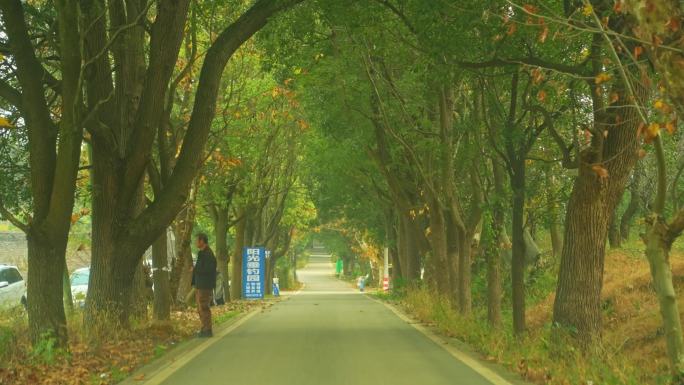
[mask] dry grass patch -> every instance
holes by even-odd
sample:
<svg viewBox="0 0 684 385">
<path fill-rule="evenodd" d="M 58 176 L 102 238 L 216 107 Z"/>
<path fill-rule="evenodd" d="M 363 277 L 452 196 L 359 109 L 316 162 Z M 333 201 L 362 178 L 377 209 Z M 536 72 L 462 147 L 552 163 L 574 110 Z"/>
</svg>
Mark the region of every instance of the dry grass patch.
<svg viewBox="0 0 684 385">
<path fill-rule="evenodd" d="M 602 346 L 596 346 L 594 352 L 587 354 L 577 351 L 551 331 L 551 321 L 554 298 L 553 292 L 527 310 L 528 332 L 521 340 L 511 336 L 511 325 L 493 331 L 487 324 L 485 312 L 481 309 L 471 317 L 461 317 L 444 298 L 437 298 L 425 288 L 409 290 L 401 302 L 407 311 L 420 321 L 434 326 L 444 335 L 456 337 L 470 345 L 482 354 L 485 359 L 502 363 L 532 383 L 554 385 L 597 384 L 608 385 L 612 384 L 655 385 L 666 384 L 669 379 L 664 337 L 662 333 L 658 302 L 652 287 L 648 263 L 640 250 L 611 250 L 606 257 L 606 268 L 603 293 L 604 331 Z M 673 273 L 680 303 L 680 311 L 684 314 L 684 254 L 677 250 L 672 257 Z"/>
</svg>

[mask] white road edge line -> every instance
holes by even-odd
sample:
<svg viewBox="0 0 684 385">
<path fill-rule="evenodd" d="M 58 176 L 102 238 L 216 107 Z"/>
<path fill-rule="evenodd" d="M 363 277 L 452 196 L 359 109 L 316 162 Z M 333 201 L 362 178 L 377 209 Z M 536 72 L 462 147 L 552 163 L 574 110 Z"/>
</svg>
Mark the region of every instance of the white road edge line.
<svg viewBox="0 0 684 385">
<path fill-rule="evenodd" d="M 453 346 L 445 343 L 443 338 L 437 335 L 432 331 L 411 319 L 402 312 L 389 303 L 376 299 L 366 294 L 366 297 L 383 305 L 408 324 L 448 352 L 452 356 L 466 365 L 479 374 L 494 385 L 514 385 L 467 354 Z"/>
<path fill-rule="evenodd" d="M 247 314 L 226 328 L 222 330 L 216 335 L 205 342 L 197 346 L 154 374 L 148 380 L 136 381 L 137 383 L 147 385 L 159 385 L 181 368 L 187 364 L 201 353 L 243 324 L 262 310 L 261 307 L 258 307 L 251 312 Z"/>
</svg>

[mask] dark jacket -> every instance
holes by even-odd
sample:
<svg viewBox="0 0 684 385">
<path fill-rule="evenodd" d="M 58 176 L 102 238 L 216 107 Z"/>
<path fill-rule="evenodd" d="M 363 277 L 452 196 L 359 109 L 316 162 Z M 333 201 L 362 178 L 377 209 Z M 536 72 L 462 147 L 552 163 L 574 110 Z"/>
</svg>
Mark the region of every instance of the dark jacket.
<svg viewBox="0 0 684 385">
<path fill-rule="evenodd" d="M 206 249 L 198 251 L 198 255 L 193 272 L 193 276 L 192 281 L 193 285 L 196 289 L 213 290 L 216 285 L 216 276 L 217 262 L 213 252 L 209 247 L 204 248 Z"/>
</svg>

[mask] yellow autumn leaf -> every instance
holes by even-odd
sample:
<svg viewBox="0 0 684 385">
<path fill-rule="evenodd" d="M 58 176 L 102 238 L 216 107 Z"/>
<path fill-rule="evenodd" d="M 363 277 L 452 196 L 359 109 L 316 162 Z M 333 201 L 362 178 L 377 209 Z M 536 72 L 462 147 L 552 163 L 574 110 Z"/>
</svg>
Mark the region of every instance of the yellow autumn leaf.
<svg viewBox="0 0 684 385">
<path fill-rule="evenodd" d="M 660 124 L 658 123 L 650 123 L 648 127 L 648 132 L 651 136 L 655 136 L 654 137 L 658 135 L 660 130 Z"/>
<path fill-rule="evenodd" d="M 671 112 L 671 109 L 669 105 L 662 100 L 661 99 L 657 99 L 654 103 L 654 108 L 664 113 L 668 113 Z"/>
<path fill-rule="evenodd" d="M 646 128 L 645 136 L 644 141 L 647 143 L 649 143 L 655 138 L 659 135 L 661 126 L 659 123 L 653 123 L 649 124 Z"/>
<path fill-rule="evenodd" d="M 596 84 L 601 84 L 609 81 L 613 78 L 612 77 L 609 73 L 605 72 L 602 72 L 595 77 L 595 80 Z"/>
<path fill-rule="evenodd" d="M 675 122 L 671 121 L 670 121 L 666 123 L 665 128 L 668 133 L 668 134 L 673 135 L 676 130 L 676 126 Z"/>
<path fill-rule="evenodd" d="M 0 127 L 12 128 L 14 127 L 11 123 L 7 118 L 3 117 L 0 116 Z"/>
</svg>

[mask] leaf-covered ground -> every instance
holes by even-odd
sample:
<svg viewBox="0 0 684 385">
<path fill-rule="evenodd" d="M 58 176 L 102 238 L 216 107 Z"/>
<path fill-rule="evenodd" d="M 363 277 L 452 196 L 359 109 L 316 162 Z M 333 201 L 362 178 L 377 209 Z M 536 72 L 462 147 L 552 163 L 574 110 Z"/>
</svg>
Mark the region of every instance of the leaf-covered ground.
<svg viewBox="0 0 684 385">
<path fill-rule="evenodd" d="M 104 331 L 98 336 L 87 336 L 82 331 L 79 316 L 75 316 L 70 324 L 70 338 L 69 351 L 65 352 L 54 349 L 51 343 L 45 342 L 32 349 L 30 348 L 23 314 L 17 313 L 0 321 L 0 385 L 42 384 L 47 385 L 106 385 L 116 383 L 129 376 L 134 370 L 156 358 L 161 356 L 182 341 L 193 338 L 199 325 L 198 315 L 193 307 L 183 311 L 174 311 L 170 322 L 164 323 L 142 322 L 133 326 L 128 330 L 116 330 Z M 255 307 L 267 306 L 267 302 L 251 301 L 242 301 L 211 308 L 216 323 L 224 322 Z"/>
</svg>

